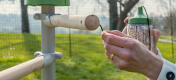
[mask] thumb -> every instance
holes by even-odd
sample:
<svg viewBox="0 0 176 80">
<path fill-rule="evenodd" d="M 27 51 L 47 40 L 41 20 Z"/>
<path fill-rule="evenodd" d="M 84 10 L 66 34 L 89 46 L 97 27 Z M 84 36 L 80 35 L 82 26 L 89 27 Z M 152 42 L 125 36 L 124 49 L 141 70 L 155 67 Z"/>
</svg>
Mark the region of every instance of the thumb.
<svg viewBox="0 0 176 80">
<path fill-rule="evenodd" d="M 125 24 L 128 24 L 128 21 L 129 17 L 126 17 L 124 21 Z"/>
<path fill-rule="evenodd" d="M 153 41 L 156 47 L 157 42 L 159 39 L 160 35 L 160 31 L 156 29 L 152 29 Z"/>
</svg>

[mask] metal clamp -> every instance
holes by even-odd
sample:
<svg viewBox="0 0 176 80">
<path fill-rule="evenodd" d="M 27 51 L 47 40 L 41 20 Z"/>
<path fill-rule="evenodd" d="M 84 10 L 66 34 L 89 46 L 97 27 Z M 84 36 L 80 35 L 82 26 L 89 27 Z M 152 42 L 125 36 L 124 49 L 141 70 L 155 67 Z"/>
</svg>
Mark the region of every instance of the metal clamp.
<svg viewBox="0 0 176 80">
<path fill-rule="evenodd" d="M 51 23 L 50 17 L 54 15 L 62 15 L 60 14 L 40 14 L 38 13 L 34 15 L 34 19 L 43 21 L 45 25 L 49 26 L 53 26 Z"/>
<path fill-rule="evenodd" d="M 55 62 L 56 59 L 61 59 L 62 57 L 62 53 L 58 52 L 52 53 L 48 53 L 44 54 L 41 52 L 38 51 L 33 54 L 37 57 L 44 56 L 44 63 L 43 67 L 46 67 L 54 62 Z"/>
</svg>

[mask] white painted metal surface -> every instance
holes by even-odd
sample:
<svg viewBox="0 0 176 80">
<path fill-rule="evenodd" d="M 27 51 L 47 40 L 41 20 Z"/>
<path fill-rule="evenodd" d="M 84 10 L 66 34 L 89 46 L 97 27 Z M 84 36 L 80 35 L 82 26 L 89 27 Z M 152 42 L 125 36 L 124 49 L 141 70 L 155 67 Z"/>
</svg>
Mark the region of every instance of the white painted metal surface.
<svg viewBox="0 0 176 80">
<path fill-rule="evenodd" d="M 41 43 L 42 52 L 43 54 L 52 53 L 56 52 L 55 51 L 55 28 L 53 27 L 48 26 L 43 23 L 45 22 L 42 22 L 42 30 L 41 28 L 42 32 L 41 30 L 42 34 L 42 42 L 41 40 L 42 44 Z M 52 64 L 46 67 L 42 68 L 42 80 L 55 80 L 55 63 L 53 62 Z M 55 10 L 54 11 L 54 6 L 42 6 L 42 13 L 45 14 L 54 14 Z"/>
</svg>

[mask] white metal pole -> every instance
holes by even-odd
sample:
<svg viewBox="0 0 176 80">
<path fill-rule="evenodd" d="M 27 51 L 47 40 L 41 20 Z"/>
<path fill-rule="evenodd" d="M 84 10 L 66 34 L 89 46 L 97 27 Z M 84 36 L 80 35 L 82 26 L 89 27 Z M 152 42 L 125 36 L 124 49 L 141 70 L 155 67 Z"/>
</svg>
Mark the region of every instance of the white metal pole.
<svg viewBox="0 0 176 80">
<path fill-rule="evenodd" d="M 42 30 L 41 28 L 42 32 L 42 41 L 41 39 L 42 43 L 41 45 L 42 51 L 43 54 L 50 53 L 54 53 L 55 51 L 55 29 L 54 27 L 50 27 L 44 24 L 44 22 L 42 22 Z M 43 68 L 42 71 L 42 80 L 55 80 L 55 63 L 53 62 L 52 64 L 48 66 Z M 42 6 L 42 14 L 54 14 L 55 11 L 54 6 Z"/>
</svg>

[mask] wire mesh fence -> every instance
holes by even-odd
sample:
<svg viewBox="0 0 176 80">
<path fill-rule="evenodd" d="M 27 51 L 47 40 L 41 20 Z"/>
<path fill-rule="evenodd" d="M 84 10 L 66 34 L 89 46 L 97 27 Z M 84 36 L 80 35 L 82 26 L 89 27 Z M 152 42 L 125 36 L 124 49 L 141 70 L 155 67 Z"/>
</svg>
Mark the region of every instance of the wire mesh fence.
<svg viewBox="0 0 176 80">
<path fill-rule="evenodd" d="M 30 33 L 22 33 L 22 15 L 21 11 L 20 0 L 0 0 L 0 49 L 0 70 L 3 70 L 21 63 L 25 61 L 29 60 L 35 57 L 33 54 L 37 51 L 41 51 L 41 21 L 36 20 L 35 21 L 33 17 L 35 13 L 41 13 L 41 7 L 34 7 L 30 6 L 28 7 L 28 11 L 29 25 Z M 72 55 L 79 56 L 81 60 L 83 56 L 77 53 L 85 53 L 79 49 L 86 50 L 89 48 L 87 47 L 83 47 L 84 44 L 89 45 L 87 44 L 91 43 L 84 40 L 85 39 L 92 41 L 93 40 L 92 36 L 96 39 L 101 39 L 98 37 L 93 35 L 91 36 L 84 35 L 85 34 L 100 34 L 101 31 L 99 30 L 89 32 L 87 31 L 82 31 L 74 29 L 71 29 L 70 33 L 71 35 L 71 44 L 73 45 L 69 47 L 70 43 L 69 39 L 69 29 L 58 27 L 60 28 L 56 28 L 56 45 L 56 51 L 61 52 L 62 52 L 66 59 L 67 57 L 68 59 L 69 54 L 71 51 L 70 47 L 72 48 L 72 54 Z M 80 11 L 74 12 L 77 10 L 73 7 L 71 6 L 69 7 L 55 7 L 56 9 L 56 14 L 64 14 L 68 15 L 68 10 L 70 7 L 70 11 L 73 11 L 69 15 L 72 15 L 76 13 L 79 15 L 78 12 Z M 27 80 L 25 79 L 32 80 L 39 80 L 40 78 L 40 71 L 33 73 L 22 79 Z M 101 46 L 97 46 L 97 51 L 102 49 L 98 47 L 103 47 Z M 108 18 L 104 17 L 102 18 L 106 19 Z M 61 66 L 65 66 L 65 63 L 63 62 L 64 65 Z M 65 68 L 69 69 L 68 68 L 67 65 Z M 84 12 L 85 10 L 87 8 L 84 8 Z M 82 35 L 78 35 L 81 34 L 83 34 Z M 96 13 L 91 13 L 94 14 Z M 78 62 L 80 61 L 75 61 Z M 62 72 L 64 71 L 59 71 Z"/>
<path fill-rule="evenodd" d="M 63 52 L 63 56 L 69 56 L 69 53 L 72 53 L 72 58 L 66 57 L 62 60 L 61 65 L 56 65 L 56 68 L 61 68 L 56 70 L 58 75 L 62 75 L 62 77 L 58 77 L 55 79 L 62 79 L 63 76 L 66 80 L 68 75 L 72 77 L 70 78 L 76 79 L 80 78 L 84 79 L 93 79 L 93 77 L 102 78 L 103 80 L 108 79 L 117 79 L 117 77 L 113 77 L 110 75 L 116 75 L 119 70 L 114 70 L 112 65 L 109 67 L 110 64 L 105 58 L 103 45 L 102 45 L 100 36 L 101 30 L 100 28 L 95 31 L 85 31 L 81 30 L 71 29 L 70 33 L 71 33 L 71 50 L 70 48 L 70 44 L 69 29 L 58 27 L 56 30 L 56 51 Z M 0 59 L 0 70 L 2 70 L 20 63 L 35 57 L 32 55 L 36 51 L 41 51 L 41 22 L 33 19 L 34 13 L 41 13 L 41 7 L 35 7 L 29 6 L 28 9 L 29 24 L 30 28 L 30 33 L 22 33 L 22 25 L 20 0 L 0 0 Z M 87 0 L 82 1 L 85 3 L 79 3 L 82 5 L 78 5 L 78 1 L 77 3 L 76 0 L 71 0 L 71 7 L 55 7 L 56 14 L 79 15 L 83 15 L 94 14 L 99 16 L 101 23 L 106 31 L 109 27 L 108 10 L 108 5 L 106 0 L 102 1 L 105 5 L 102 6 L 90 0 L 89 4 L 85 4 Z M 172 52 L 171 43 L 170 28 L 169 28 L 160 24 L 167 21 L 164 17 L 153 17 L 156 21 L 154 25 L 155 28 L 160 29 L 162 34 L 159 41 L 158 46 L 164 57 L 171 61 L 176 62 L 176 59 L 172 59 Z M 28 76 L 23 80 L 40 80 L 40 75 L 38 71 Z M 174 49 L 175 51 L 174 54 L 176 58 L 176 33 L 174 32 Z M 90 68 L 86 68 L 86 64 L 96 65 L 94 66 L 90 66 Z M 110 70 L 106 70 L 108 74 L 104 73 L 104 67 L 106 67 Z M 81 67 L 74 65 L 81 65 L 85 68 L 82 68 L 85 70 L 80 69 Z M 174 31 L 176 30 L 176 23 L 174 23 Z M 144 79 L 142 75 L 142 79 L 140 77 L 139 80 L 140 80 Z M 90 4 L 94 4 L 94 6 L 90 6 Z M 136 76 L 135 73 L 132 77 Z M 173 18 L 174 22 L 176 18 Z M 73 74 L 69 73 L 73 71 Z M 102 75 L 108 75 L 103 77 Z M 68 8 L 69 10 L 70 13 L 68 13 Z M 121 72 L 125 75 L 126 73 Z M 81 1 L 83 0 L 78 0 Z"/>
</svg>

